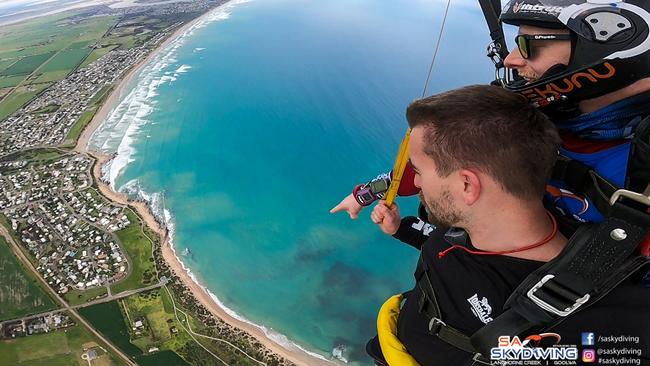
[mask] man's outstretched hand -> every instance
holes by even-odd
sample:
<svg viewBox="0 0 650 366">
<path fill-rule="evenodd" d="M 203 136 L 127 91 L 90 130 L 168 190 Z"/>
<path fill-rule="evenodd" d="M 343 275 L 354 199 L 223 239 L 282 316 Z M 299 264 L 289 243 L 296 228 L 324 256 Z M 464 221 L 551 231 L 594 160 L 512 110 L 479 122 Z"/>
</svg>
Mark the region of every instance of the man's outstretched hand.
<svg viewBox="0 0 650 366">
<path fill-rule="evenodd" d="M 330 210 L 330 213 L 334 213 L 342 211 L 346 211 L 353 220 L 357 219 L 358 215 L 363 208 L 356 200 L 352 194 L 347 195 L 340 203 Z"/>
<path fill-rule="evenodd" d="M 371 218 L 374 223 L 378 225 L 383 232 L 389 235 L 394 235 L 398 231 L 400 224 L 401 220 L 398 206 L 395 202 L 390 208 L 386 205 L 386 200 L 382 200 L 376 205 L 371 214 Z"/>
</svg>

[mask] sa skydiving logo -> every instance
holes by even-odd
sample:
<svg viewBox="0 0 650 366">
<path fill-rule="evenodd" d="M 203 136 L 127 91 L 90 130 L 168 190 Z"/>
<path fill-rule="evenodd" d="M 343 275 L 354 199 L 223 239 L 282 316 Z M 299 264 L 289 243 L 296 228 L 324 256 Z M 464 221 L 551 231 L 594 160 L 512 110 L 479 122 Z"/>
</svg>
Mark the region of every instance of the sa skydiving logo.
<svg viewBox="0 0 650 366">
<path fill-rule="evenodd" d="M 512 6 L 512 10 L 515 14 L 521 11 L 536 13 L 555 15 L 559 14 L 564 8 L 561 6 L 550 6 L 535 4 L 535 5 L 522 2 L 522 3 L 517 2 Z"/>
<path fill-rule="evenodd" d="M 544 360 L 554 360 L 552 361 L 564 360 L 566 365 L 577 365 L 578 351 L 576 347 L 572 346 L 558 346 L 561 339 L 560 335 L 556 333 L 541 333 L 526 337 L 523 341 L 517 336 L 512 337 L 508 336 L 502 336 L 498 337 L 498 346 L 492 348 L 490 354 L 491 360 L 509 361 Z"/>
</svg>

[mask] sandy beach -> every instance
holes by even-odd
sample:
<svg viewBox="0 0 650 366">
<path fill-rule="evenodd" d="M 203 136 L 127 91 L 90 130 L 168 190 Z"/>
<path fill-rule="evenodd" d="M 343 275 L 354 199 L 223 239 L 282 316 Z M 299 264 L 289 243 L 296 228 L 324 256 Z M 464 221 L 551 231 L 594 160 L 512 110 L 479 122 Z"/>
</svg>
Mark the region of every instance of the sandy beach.
<svg viewBox="0 0 650 366">
<path fill-rule="evenodd" d="M 88 143 L 95 130 L 102 124 L 119 101 L 125 89 L 137 73 L 158 53 L 194 24 L 212 11 L 181 27 L 172 34 L 144 59 L 136 65 L 123 77 L 81 135 L 74 150 L 94 157 L 97 161 L 93 172 L 100 191 L 107 197 L 115 202 L 133 207 L 144 220 L 147 225 L 165 240 L 162 246 L 163 258 L 175 273 L 191 291 L 197 300 L 215 316 L 232 326 L 250 334 L 271 351 L 298 365 L 333 365 L 337 362 L 322 360 L 299 350 L 289 350 L 266 336 L 262 330 L 256 326 L 236 319 L 226 313 L 211 297 L 205 288 L 194 281 L 184 267 L 171 245 L 165 228 L 160 225 L 151 212 L 147 203 L 138 201 L 129 201 L 126 195 L 113 191 L 101 178 L 101 167 L 112 157 L 88 150 Z"/>
</svg>

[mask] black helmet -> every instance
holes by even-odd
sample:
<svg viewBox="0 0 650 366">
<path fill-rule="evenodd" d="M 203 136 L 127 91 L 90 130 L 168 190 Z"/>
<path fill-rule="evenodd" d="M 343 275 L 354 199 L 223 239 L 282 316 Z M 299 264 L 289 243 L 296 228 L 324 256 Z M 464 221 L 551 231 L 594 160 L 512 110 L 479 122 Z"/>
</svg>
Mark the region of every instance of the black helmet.
<svg viewBox="0 0 650 366">
<path fill-rule="evenodd" d="M 606 94 L 629 85 L 642 78 L 650 76 L 650 0 L 512 0 L 503 9 L 500 20 L 505 23 L 515 25 L 528 25 L 546 28 L 561 28 L 570 30 L 572 37 L 572 52 L 568 67 L 553 67 L 537 81 L 525 84 L 521 80 L 505 84 L 506 88 L 524 95 L 539 106 L 546 106 L 559 99 L 574 105 L 579 101 L 596 97 Z"/>
</svg>

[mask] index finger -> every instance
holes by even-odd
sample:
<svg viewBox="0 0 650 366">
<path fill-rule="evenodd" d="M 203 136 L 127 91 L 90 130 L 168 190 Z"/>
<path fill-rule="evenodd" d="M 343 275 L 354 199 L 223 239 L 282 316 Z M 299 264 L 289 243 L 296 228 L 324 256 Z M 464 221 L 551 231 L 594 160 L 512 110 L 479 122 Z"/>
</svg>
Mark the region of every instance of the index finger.
<svg viewBox="0 0 650 366">
<path fill-rule="evenodd" d="M 344 208 L 340 207 L 343 205 L 340 203 L 338 204 L 331 209 L 330 210 L 329 212 L 333 214 L 334 213 L 341 211 Z"/>
</svg>

